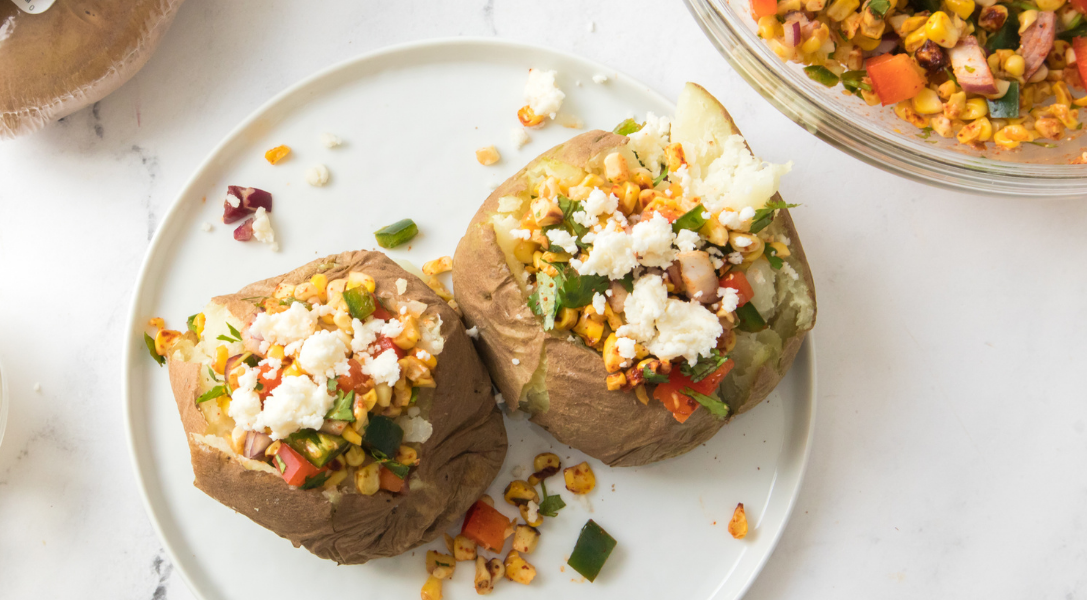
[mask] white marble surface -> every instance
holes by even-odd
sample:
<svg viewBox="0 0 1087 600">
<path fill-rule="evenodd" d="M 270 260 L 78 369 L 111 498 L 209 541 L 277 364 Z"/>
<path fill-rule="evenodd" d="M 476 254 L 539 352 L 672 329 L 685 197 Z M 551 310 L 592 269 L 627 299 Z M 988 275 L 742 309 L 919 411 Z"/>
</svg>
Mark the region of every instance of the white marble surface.
<svg viewBox="0 0 1087 600">
<path fill-rule="evenodd" d="M 185 179 L 223 135 L 268 97 L 319 68 L 384 45 L 439 36 L 494 36 L 552 46 L 606 62 L 674 98 L 684 80 L 700 81 L 726 103 L 758 153 L 773 161 L 795 160 L 781 193 L 805 207 L 794 212 L 815 274 L 820 300 L 818 335 L 820 394 L 817 434 L 808 476 L 790 526 L 749 598 L 1083 598 L 1087 592 L 1087 380 L 1080 341 L 1087 332 L 1087 273 L 1082 264 L 1087 203 L 995 199 L 938 191 L 882 173 L 827 147 L 778 114 L 726 66 L 679 2 L 556 0 L 543 9 L 511 0 L 324 3 L 188 0 L 156 55 L 135 78 L 110 97 L 29 138 L 0 144 L 0 350 L 10 390 L 10 420 L 0 452 L 0 594 L 5 598 L 191 598 L 168 562 L 143 510 L 127 454 L 121 411 L 121 325 L 137 270 L 151 235 Z"/>
</svg>

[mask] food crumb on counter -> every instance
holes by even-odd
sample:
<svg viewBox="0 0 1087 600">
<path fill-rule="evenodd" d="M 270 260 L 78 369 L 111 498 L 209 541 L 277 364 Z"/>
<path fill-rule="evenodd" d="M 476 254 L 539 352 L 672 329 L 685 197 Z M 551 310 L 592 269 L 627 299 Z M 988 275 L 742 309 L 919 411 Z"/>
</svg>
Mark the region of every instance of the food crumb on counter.
<svg viewBox="0 0 1087 600">
<path fill-rule="evenodd" d="M 487 179 L 484 184 L 485 188 L 489 190 L 495 190 L 499 186 L 499 182 L 498 182 L 493 179 Z"/>
<path fill-rule="evenodd" d="M 495 164 L 500 160 L 500 154 L 494 145 L 484 147 L 480 148 L 475 151 L 476 159 L 481 165 L 488 166 Z"/>
<path fill-rule="evenodd" d="M 211 232 L 213 229 L 212 223 L 204 221 L 200 226 L 201 231 L 206 232 Z"/>
<path fill-rule="evenodd" d="M 321 134 L 321 141 L 324 146 L 328 148 L 334 148 L 340 146 L 342 143 L 342 139 L 335 135 L 327 132 Z"/>
<path fill-rule="evenodd" d="M 511 141 L 515 148 L 515 149 L 519 149 L 531 141 L 529 136 L 523 127 L 514 127 L 511 131 Z"/>
<path fill-rule="evenodd" d="M 595 74 L 592 78 L 593 82 L 598 84 L 602 84 L 608 81 L 608 76 L 601 74 Z"/>
<path fill-rule="evenodd" d="M 324 164 L 318 164 L 309 168 L 305 173 L 306 182 L 312 186 L 319 187 L 326 185 L 329 181 L 330 175 L 329 169 Z"/>
</svg>

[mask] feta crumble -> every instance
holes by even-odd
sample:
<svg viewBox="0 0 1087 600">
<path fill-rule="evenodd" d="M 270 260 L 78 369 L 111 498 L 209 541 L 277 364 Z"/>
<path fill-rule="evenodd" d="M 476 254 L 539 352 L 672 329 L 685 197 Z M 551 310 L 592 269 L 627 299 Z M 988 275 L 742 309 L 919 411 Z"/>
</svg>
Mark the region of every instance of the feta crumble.
<svg viewBox="0 0 1087 600">
<path fill-rule="evenodd" d="M 321 135 L 321 143 L 327 148 L 334 148 L 340 146 L 342 143 L 342 139 L 335 135 L 327 132 L 326 132 Z"/>
<path fill-rule="evenodd" d="M 201 231 L 207 232 L 211 232 L 213 229 L 212 223 L 208 222 L 203 222 L 200 226 Z"/>
<path fill-rule="evenodd" d="M 565 230 L 561 229 L 550 229 L 546 234 L 551 243 L 563 249 L 563 251 L 569 254 L 576 254 L 578 250 L 576 242 L 577 238 Z"/>
<path fill-rule="evenodd" d="M 523 127 L 514 127 L 511 131 L 511 141 L 515 149 L 519 149 L 531 141 L 529 136 Z"/>
<path fill-rule="evenodd" d="M 395 384 L 399 379 L 400 375 L 400 371 L 397 354 L 394 350 L 390 349 L 383 352 L 375 358 L 370 356 L 365 356 L 362 368 L 363 373 L 372 377 L 377 384 L 384 383 L 390 385 Z"/>
<path fill-rule="evenodd" d="M 275 244 L 274 232 L 267 212 L 264 207 L 259 207 L 254 216 L 254 220 L 252 224 L 252 229 L 254 238 L 261 242 L 268 244 Z"/>
<path fill-rule="evenodd" d="M 601 74 L 596 74 L 592 76 L 593 83 L 602 84 L 608 81 L 608 76 Z"/>
<path fill-rule="evenodd" d="M 312 186 L 319 187 L 326 185 L 328 182 L 330 177 L 330 173 L 327 167 L 322 164 L 318 164 L 309 168 L 305 173 L 305 181 Z"/>
<path fill-rule="evenodd" d="M 720 287 L 722 288 L 718 288 L 718 295 L 721 299 L 721 308 L 726 312 L 732 312 L 736 310 L 739 304 L 739 297 L 737 291 L 732 288 Z"/>
<path fill-rule="evenodd" d="M 472 339 L 479 339 L 479 330 L 478 326 L 474 326 L 467 329 L 466 332 L 468 336 Z"/>
<path fill-rule="evenodd" d="M 599 293 L 595 293 L 592 300 L 592 305 L 594 309 L 598 315 L 604 315 L 607 301 L 605 296 Z"/>
<path fill-rule="evenodd" d="M 575 265 L 573 260 L 569 263 L 575 267 L 580 275 L 602 275 L 614 279 L 620 279 L 636 267 L 638 263 L 634 249 L 635 239 L 617 227 L 613 220 L 605 229 L 598 234 L 586 260 Z"/>
<path fill-rule="evenodd" d="M 285 311 L 273 314 L 262 312 L 257 314 L 249 330 L 251 335 L 271 344 L 287 345 L 303 341 L 315 332 L 317 324 L 317 315 L 307 309 L 303 303 L 295 302 Z"/>
<path fill-rule="evenodd" d="M 528 240 L 531 236 L 531 231 L 524 229 L 512 229 L 510 233 L 512 237 L 523 240 Z"/>
<path fill-rule="evenodd" d="M 624 337 L 617 337 L 616 342 L 616 350 L 621 357 L 627 359 L 632 359 L 636 358 L 636 342 L 632 339 Z"/>
<path fill-rule="evenodd" d="M 613 194 L 607 194 L 598 188 L 594 188 L 590 193 L 588 197 L 583 204 L 585 212 L 591 215 L 596 216 L 614 213 L 618 206 L 618 198 Z"/>
<path fill-rule="evenodd" d="M 555 85 L 556 70 L 545 71 L 533 68 L 529 72 L 529 76 L 524 89 L 525 101 L 536 115 L 549 116 L 553 119 L 561 107 L 565 94 Z"/>
<path fill-rule="evenodd" d="M 633 251 L 637 254 L 641 264 L 645 266 L 666 268 L 674 259 L 674 252 L 672 248 L 674 237 L 671 223 L 659 213 L 654 212 L 652 219 L 644 220 L 634 225 L 631 231 Z"/>
<path fill-rule="evenodd" d="M 225 199 L 226 203 L 230 205 L 231 207 L 236 208 L 240 207 L 241 199 L 236 196 L 232 194 L 228 193 Z"/>
<path fill-rule="evenodd" d="M 298 361 L 300 365 L 307 373 L 329 377 L 335 377 L 337 364 L 346 360 L 348 349 L 337 333 L 322 330 L 317 332 L 305 340 L 298 355 Z"/>
<path fill-rule="evenodd" d="M 787 261 L 782 263 L 781 271 L 787 275 L 794 280 L 799 280 L 799 275 L 795 269 Z"/>
<path fill-rule="evenodd" d="M 727 255 L 727 260 L 730 264 L 735 265 L 742 264 L 743 260 L 743 255 L 739 252 L 732 252 Z"/>
<path fill-rule="evenodd" d="M 656 177 L 661 173 L 661 163 L 665 156 L 665 148 L 669 142 L 670 126 L 670 120 L 666 117 L 657 117 L 653 112 L 647 112 L 645 124 L 642 129 L 629 135 L 629 146 L 637 155 L 642 164 Z"/>
<path fill-rule="evenodd" d="M 325 416 L 332 406 L 335 399 L 328 392 L 326 386 L 317 384 L 307 377 L 301 376 L 288 376 L 282 378 L 281 384 L 273 390 L 264 401 L 264 407 L 256 421 L 255 429 L 269 428 L 271 432 L 270 437 L 274 439 L 281 439 L 301 429 L 318 429 L 323 425 Z M 233 409 L 234 400 L 231 404 Z"/>
<path fill-rule="evenodd" d="M 403 431 L 403 436 L 402 441 L 410 443 L 424 443 L 429 440 L 433 432 L 433 427 L 431 423 L 422 417 L 416 416 L 405 416 L 398 419 L 397 423 Z"/>
<path fill-rule="evenodd" d="M 681 252 L 690 252 L 696 250 L 702 243 L 701 237 L 694 231 L 683 229 L 675 236 L 675 245 Z"/>
</svg>

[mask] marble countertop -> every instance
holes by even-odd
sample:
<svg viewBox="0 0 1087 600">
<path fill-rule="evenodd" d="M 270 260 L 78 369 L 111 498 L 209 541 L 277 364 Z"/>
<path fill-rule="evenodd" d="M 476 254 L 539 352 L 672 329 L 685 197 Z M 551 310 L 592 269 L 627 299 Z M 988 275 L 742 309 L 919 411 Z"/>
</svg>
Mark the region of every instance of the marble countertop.
<svg viewBox="0 0 1087 600">
<path fill-rule="evenodd" d="M 1087 249 L 1087 203 L 998 199 L 940 191 L 885 174 L 825 145 L 782 116 L 746 85 L 714 50 L 680 2 L 555 0 L 545 6 L 507 0 L 463 2 L 324 3 L 188 0 L 155 56 L 137 76 L 108 98 L 30 137 L 0 145 L 0 354 L 10 393 L 9 425 L 0 450 L 0 592 L 4 598 L 191 599 L 146 518 L 127 453 L 121 405 L 121 337 L 135 277 L 149 240 L 179 188 L 210 149 L 237 123 L 272 95 L 312 72 L 362 52 L 405 41 L 447 36 L 492 36 L 550 46 L 613 65 L 673 98 L 685 80 L 699 81 L 725 102 L 758 154 L 773 162 L 795 161 L 781 188 L 783 196 L 806 207 L 794 212 L 816 279 L 821 304 L 817 330 L 820 392 L 816 436 L 807 478 L 782 542 L 746 598 L 1081 598 L 1087 591 L 1087 373 L 1079 340 L 1087 334 L 1087 273 L 1080 262 Z"/>
</svg>

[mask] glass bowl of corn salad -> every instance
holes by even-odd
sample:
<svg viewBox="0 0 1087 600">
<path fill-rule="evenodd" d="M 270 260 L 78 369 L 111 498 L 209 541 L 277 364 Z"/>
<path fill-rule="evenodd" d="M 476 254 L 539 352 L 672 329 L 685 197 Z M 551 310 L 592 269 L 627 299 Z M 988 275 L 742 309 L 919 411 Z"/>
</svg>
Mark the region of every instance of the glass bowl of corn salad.
<svg viewBox="0 0 1087 600">
<path fill-rule="evenodd" d="M 1087 0 L 684 0 L 706 34 L 740 75 L 785 115 L 825 141 L 881 169 L 930 184 L 964 191 L 1023 196 L 1061 197 L 1082 196 L 1087 188 L 1087 109 L 1081 65 L 1076 64 L 1075 47 L 1087 48 Z"/>
</svg>

